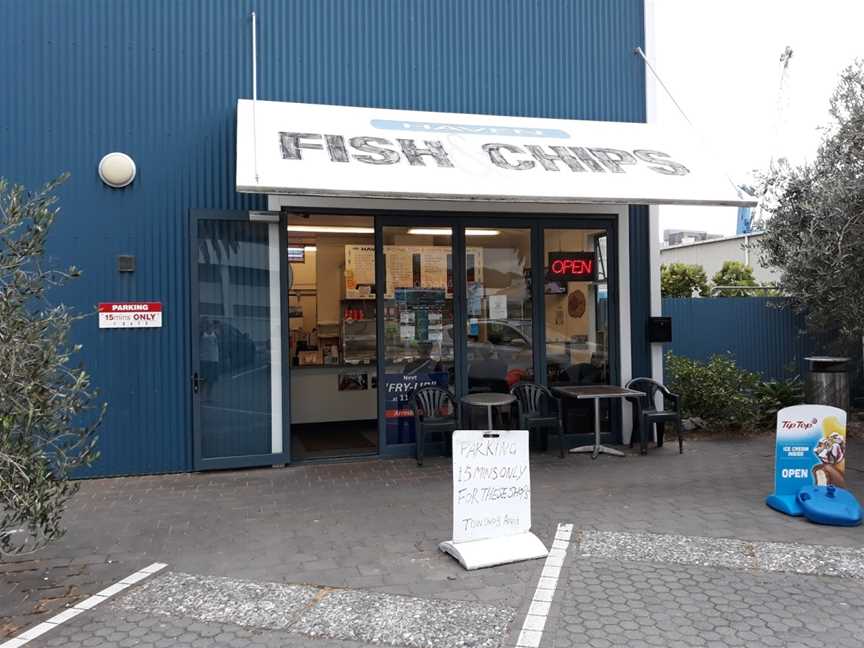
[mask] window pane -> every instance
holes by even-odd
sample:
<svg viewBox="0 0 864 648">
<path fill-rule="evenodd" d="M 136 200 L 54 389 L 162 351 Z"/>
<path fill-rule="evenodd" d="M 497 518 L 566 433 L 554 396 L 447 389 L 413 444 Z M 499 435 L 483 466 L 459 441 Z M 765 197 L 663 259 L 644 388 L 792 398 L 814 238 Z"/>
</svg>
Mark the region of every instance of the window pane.
<svg viewBox="0 0 864 648">
<path fill-rule="evenodd" d="M 450 230 L 446 228 L 385 227 L 383 231 L 386 281 L 384 298 L 385 374 L 385 407 L 387 444 L 413 443 L 415 439 L 414 421 L 407 402 L 416 388 L 426 385 L 452 386 L 454 379 L 452 252 Z"/>
<path fill-rule="evenodd" d="M 547 262 L 544 296 L 546 323 L 546 348 L 548 380 L 550 384 L 608 384 L 608 293 L 604 267 L 603 274 L 598 270 L 599 250 L 605 251 L 605 232 L 573 229 L 548 230 L 544 231 L 544 252 Z M 592 260 L 597 279 L 570 280 L 574 274 L 563 274 L 564 279 L 559 279 L 549 268 L 548 258 L 555 253 L 571 254 L 575 257 Z"/>
<path fill-rule="evenodd" d="M 278 263 L 274 267 L 270 248 L 273 243 L 269 225 L 237 221 L 201 220 L 198 224 L 199 338 L 201 451 L 204 459 L 264 454 L 281 451 L 273 442 L 281 443 L 281 415 L 274 422 L 272 407 L 282 405 L 273 401 L 271 386 L 276 386 L 277 398 L 281 398 L 281 382 L 274 383 L 271 370 L 272 352 L 272 316 L 278 332 L 279 305 L 271 305 L 271 285 L 279 286 Z"/>
<path fill-rule="evenodd" d="M 605 230 L 547 229 L 544 233 L 545 283 L 544 292 L 547 380 L 550 385 L 561 384 L 579 385 L 606 384 L 610 382 L 609 359 L 609 328 L 608 295 Z M 568 432 L 588 433 L 594 430 L 594 411 L 589 401 L 577 404 L 569 400 L 566 404 L 565 418 Z M 600 402 L 601 428 L 608 431 L 610 411 L 610 400 Z"/>
<path fill-rule="evenodd" d="M 466 291 L 468 384 L 470 392 L 508 392 L 511 386 L 522 380 L 533 380 L 532 309 L 530 285 L 530 230 L 526 228 L 514 229 L 466 228 Z"/>
</svg>

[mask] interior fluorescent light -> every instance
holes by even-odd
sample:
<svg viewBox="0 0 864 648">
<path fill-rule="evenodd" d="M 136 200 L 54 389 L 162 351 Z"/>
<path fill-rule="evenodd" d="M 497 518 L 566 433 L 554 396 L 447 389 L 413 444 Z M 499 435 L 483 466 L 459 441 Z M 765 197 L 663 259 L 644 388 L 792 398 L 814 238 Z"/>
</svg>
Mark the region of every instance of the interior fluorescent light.
<svg viewBox="0 0 864 648">
<path fill-rule="evenodd" d="M 447 236 L 451 236 L 453 231 L 449 228 L 411 228 L 407 232 L 412 235 L 425 235 L 434 236 L 438 235 Z M 500 230 L 486 229 L 465 229 L 465 236 L 495 236 L 500 234 Z"/>
<path fill-rule="evenodd" d="M 425 235 L 434 236 L 438 235 L 449 236 L 452 234 L 452 230 L 449 228 L 411 228 L 408 230 L 408 234 L 413 235 Z"/>
<path fill-rule="evenodd" d="M 319 225 L 321 226 L 309 225 L 287 225 L 287 231 L 292 232 L 317 233 L 357 234 L 374 234 L 374 227 L 369 227 L 337 226 Z"/>
<path fill-rule="evenodd" d="M 317 252 L 317 246 L 313 245 L 307 245 L 303 248 L 305 252 Z"/>
</svg>

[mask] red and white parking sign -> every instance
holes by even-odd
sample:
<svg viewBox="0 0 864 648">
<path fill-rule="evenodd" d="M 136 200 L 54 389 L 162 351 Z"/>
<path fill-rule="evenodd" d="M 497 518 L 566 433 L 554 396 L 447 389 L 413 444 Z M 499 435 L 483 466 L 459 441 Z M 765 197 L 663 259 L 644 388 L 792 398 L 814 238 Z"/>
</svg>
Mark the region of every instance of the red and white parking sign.
<svg viewBox="0 0 864 648">
<path fill-rule="evenodd" d="M 162 327 L 162 304 L 158 302 L 127 302 L 115 303 L 99 303 L 98 307 L 99 319 L 99 328 L 129 328 Z"/>
</svg>

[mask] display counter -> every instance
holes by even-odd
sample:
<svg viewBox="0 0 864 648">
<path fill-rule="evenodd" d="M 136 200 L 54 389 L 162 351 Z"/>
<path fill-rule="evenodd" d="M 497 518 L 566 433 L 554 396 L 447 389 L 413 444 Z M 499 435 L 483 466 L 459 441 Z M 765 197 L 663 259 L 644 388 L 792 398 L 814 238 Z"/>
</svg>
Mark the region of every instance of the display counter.
<svg viewBox="0 0 864 648">
<path fill-rule="evenodd" d="M 331 422 L 377 419 L 377 373 L 374 365 L 361 366 L 355 365 L 312 365 L 291 368 L 290 377 L 291 401 L 291 424 Z"/>
</svg>

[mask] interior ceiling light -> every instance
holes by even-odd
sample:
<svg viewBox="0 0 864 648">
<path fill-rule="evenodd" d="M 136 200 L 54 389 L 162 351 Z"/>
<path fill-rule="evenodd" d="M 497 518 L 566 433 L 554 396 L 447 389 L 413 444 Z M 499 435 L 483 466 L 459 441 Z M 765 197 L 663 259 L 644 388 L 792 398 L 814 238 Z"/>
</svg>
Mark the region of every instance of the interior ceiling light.
<svg viewBox="0 0 864 648">
<path fill-rule="evenodd" d="M 319 225 L 321 226 L 311 225 L 287 225 L 287 232 L 323 233 L 340 234 L 374 234 L 374 227 L 369 227 L 337 226 Z"/>
<path fill-rule="evenodd" d="M 453 231 L 449 228 L 411 228 L 407 232 L 412 235 L 423 235 L 434 236 L 438 235 L 447 236 L 451 236 Z M 495 236 L 500 234 L 500 230 L 488 229 L 465 229 L 465 236 Z"/>
</svg>

